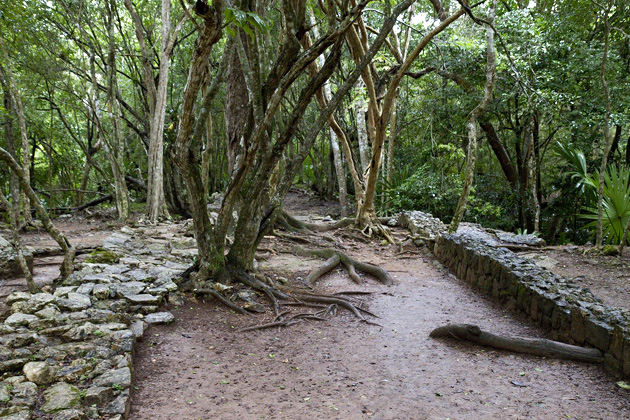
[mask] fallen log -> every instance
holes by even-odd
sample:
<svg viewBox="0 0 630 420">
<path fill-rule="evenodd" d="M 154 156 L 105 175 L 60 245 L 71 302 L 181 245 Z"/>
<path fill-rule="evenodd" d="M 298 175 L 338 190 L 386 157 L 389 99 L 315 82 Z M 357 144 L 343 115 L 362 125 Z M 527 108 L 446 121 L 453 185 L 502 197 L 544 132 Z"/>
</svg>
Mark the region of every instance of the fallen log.
<svg viewBox="0 0 630 420">
<path fill-rule="evenodd" d="M 598 349 L 581 347 L 545 339 L 533 339 L 527 338 L 498 336 L 482 330 L 478 326 L 467 324 L 451 324 L 434 329 L 430 334 L 431 338 L 453 338 L 468 341 L 489 347 L 521 353 L 539 356 L 572 360 L 596 363 L 600 363 L 604 360 L 602 352 Z"/>
</svg>

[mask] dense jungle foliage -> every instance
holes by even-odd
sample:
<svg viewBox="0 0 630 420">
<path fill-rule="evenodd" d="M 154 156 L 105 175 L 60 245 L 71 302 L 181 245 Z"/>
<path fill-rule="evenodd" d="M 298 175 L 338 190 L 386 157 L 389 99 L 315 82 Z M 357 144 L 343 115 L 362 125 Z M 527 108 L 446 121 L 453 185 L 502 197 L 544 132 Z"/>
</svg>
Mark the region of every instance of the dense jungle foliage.
<svg viewBox="0 0 630 420">
<path fill-rule="evenodd" d="M 290 34 L 295 34 L 301 54 L 310 51 L 305 32 L 313 42 L 329 34 L 359 7 L 352 24 L 365 48 L 357 50 L 348 33 L 310 61 L 322 68 L 328 59 L 332 70 L 325 87 L 316 87 L 328 102 L 345 84 L 365 53 L 401 1 L 306 2 L 233 0 L 221 4 L 138 0 L 22 0 L 0 4 L 0 66 L 3 100 L 0 109 L 0 146 L 28 171 L 29 182 L 48 211 L 55 214 L 73 211 L 94 199 L 105 198 L 122 213 L 126 199 L 132 211 L 144 211 L 147 199 L 165 207 L 156 217 L 191 217 L 190 190 L 175 157 L 184 120 L 197 40 L 208 23 L 207 8 L 218 11 L 221 31 L 200 71 L 200 96 L 193 97 L 195 116 L 209 110 L 209 117 L 187 150 L 198 167 L 205 197 L 227 190 L 248 158 L 258 124 L 265 118 L 265 136 L 278 145 L 283 132 L 290 136 L 278 169 L 267 178 L 290 173 L 282 164 L 305 154 L 292 182 L 330 200 L 340 198 L 340 185 L 351 204 L 358 193 L 349 162 L 355 161 L 358 176 L 368 172 L 360 145 L 367 122 L 367 157 L 373 148 L 378 124 L 371 121 L 371 106 L 379 107 L 406 56 L 430 31 L 463 6 L 464 13 L 431 39 L 404 73 L 396 90 L 395 108 L 383 127 L 387 139 L 381 152 L 383 163 L 376 186 L 376 212 L 382 215 L 410 209 L 428 211 L 448 223 L 455 213 L 465 180 L 469 117 L 484 95 L 488 57 L 487 27 L 491 23 L 496 53 L 496 74 L 491 100 L 477 118 L 479 144 L 474 181 L 463 220 L 514 232 L 535 232 L 553 243 L 595 241 L 598 197 L 604 156 L 602 203 L 604 243 L 620 243 L 630 217 L 630 6 L 626 0 L 501 0 L 496 5 L 496 17 L 490 18 L 493 2 L 421 1 L 406 6 L 367 67 L 375 82 L 356 81 L 332 114 L 346 138 L 350 150 L 340 149 L 336 134 L 324 123 L 309 150 L 303 150 L 322 112 L 315 99 L 304 96 L 310 79 L 302 72 L 279 98 L 279 112 L 267 112 L 282 84 L 271 76 L 284 65 L 279 56 Z M 0 190 L 15 207 L 19 201 L 19 185 L 8 164 L 0 160 Z M 213 92 L 213 101 L 201 104 L 205 93 Z M 154 180 L 163 176 L 163 183 L 152 193 Z M 334 65 L 331 50 L 339 49 L 338 63 Z M 244 112 L 239 102 L 251 105 Z"/>
</svg>

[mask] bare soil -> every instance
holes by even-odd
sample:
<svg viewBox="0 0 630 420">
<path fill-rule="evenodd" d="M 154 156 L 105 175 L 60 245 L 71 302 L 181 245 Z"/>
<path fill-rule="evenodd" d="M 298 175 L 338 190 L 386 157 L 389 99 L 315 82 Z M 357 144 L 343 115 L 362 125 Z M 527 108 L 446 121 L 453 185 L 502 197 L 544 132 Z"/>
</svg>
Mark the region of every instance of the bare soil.
<svg viewBox="0 0 630 420">
<path fill-rule="evenodd" d="M 396 284 L 388 287 L 366 278 L 363 286 L 352 284 L 345 270 L 337 269 L 319 280 L 318 291 L 330 293 L 351 290 L 371 291 L 372 295 L 364 297 L 369 310 L 377 314 L 379 326 L 364 324 L 344 310 L 328 322 L 308 321 L 286 328 L 245 332 L 237 332 L 241 328 L 270 322 L 271 314 L 246 316 L 233 313 L 215 301 L 191 297 L 181 308 L 171 308 L 177 319 L 172 325 L 152 326 L 137 351 L 131 418 L 135 420 L 235 418 L 242 419 L 543 419 L 573 418 L 582 419 L 630 419 L 630 393 L 618 387 L 601 366 L 513 354 L 429 337 L 431 329 L 449 323 L 473 323 L 494 333 L 541 338 L 541 332 L 478 293 L 446 272 L 427 249 L 407 248 L 403 255 L 397 247 L 359 240 L 343 230 L 329 236 L 352 257 L 383 266 L 393 275 Z M 297 280 L 322 261 L 279 253 L 260 263 L 260 269 Z M 303 217 L 322 203 L 310 199 L 291 211 Z M 280 250 L 285 246 L 277 239 L 267 239 L 262 247 Z M 300 204 L 294 197 L 293 205 Z"/>
<path fill-rule="evenodd" d="M 547 268 L 556 274 L 571 278 L 579 285 L 590 290 L 606 304 L 617 307 L 630 310 L 630 251 L 626 248 L 623 256 L 610 256 L 598 255 L 596 250 L 592 247 L 579 247 L 570 245 L 534 252 L 529 252 L 523 255 L 532 259 L 539 265 Z"/>
<path fill-rule="evenodd" d="M 362 297 L 367 308 L 379 316 L 379 326 L 363 323 L 344 310 L 327 322 L 306 321 L 287 328 L 242 332 L 238 329 L 271 321 L 272 314 L 240 316 L 211 299 L 189 297 L 183 306 L 170 308 L 177 318 L 173 324 L 151 327 L 138 347 L 135 359 L 131 420 L 264 419 L 618 419 L 630 418 L 630 392 L 620 388 L 601 366 L 508 353 L 447 340 L 429 339 L 431 329 L 449 323 L 472 323 L 497 334 L 542 337 L 543 333 L 521 318 L 510 313 L 446 272 L 427 249 L 407 246 L 401 255 L 400 248 L 362 240 L 356 232 L 340 231 L 316 240 L 338 247 L 357 259 L 377 264 L 390 271 L 396 283 L 386 287 L 367 277 L 361 287 L 352 283 L 344 270 L 336 269 L 318 281 L 318 291 L 331 292 L 354 290 L 373 292 Z M 608 303 L 628 308 L 627 258 L 582 255 L 581 247 L 537 252 L 531 256 L 554 271 L 575 278 Z M 280 252 L 259 261 L 259 269 L 297 282 L 322 261 Z M 74 244 L 100 245 L 115 226 L 101 222 L 89 224 L 84 220 L 56 221 Z M 291 211 L 299 217 L 337 215 L 338 208 L 320 200 L 291 195 Z M 25 244 L 35 247 L 54 246 L 44 232 L 24 236 Z M 289 244 L 278 238 L 267 238 L 261 246 L 279 251 L 288 249 Z M 3 279 L 0 292 L 5 295 L 8 287 L 26 290 L 22 279 Z M 36 273 L 48 266 L 39 281 L 51 282 L 57 266 L 36 264 Z"/>
</svg>

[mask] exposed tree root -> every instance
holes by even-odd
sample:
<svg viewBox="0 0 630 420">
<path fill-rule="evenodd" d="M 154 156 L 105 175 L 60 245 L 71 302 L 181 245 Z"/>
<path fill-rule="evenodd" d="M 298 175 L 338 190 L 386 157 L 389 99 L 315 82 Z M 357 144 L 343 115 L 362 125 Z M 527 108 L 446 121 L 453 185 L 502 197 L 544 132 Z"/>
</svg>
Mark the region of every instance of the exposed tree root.
<svg viewBox="0 0 630 420">
<path fill-rule="evenodd" d="M 597 349 L 581 347 L 544 339 L 534 339 L 498 336 L 484 331 L 475 325 L 465 324 L 453 324 L 434 329 L 430 334 L 431 338 L 445 337 L 468 341 L 487 346 L 505 350 L 539 356 L 574 360 L 587 362 L 600 363 L 603 361 L 603 353 Z"/>
<path fill-rule="evenodd" d="M 386 285 L 392 284 L 392 279 L 388 272 L 377 266 L 356 260 L 350 257 L 343 252 L 328 248 L 326 249 L 307 249 L 297 246 L 292 249 L 294 253 L 301 256 L 314 256 L 327 259 L 324 264 L 309 273 L 305 281 L 309 287 L 313 287 L 314 283 L 323 275 L 331 270 L 341 263 L 346 267 L 351 278 L 356 284 L 361 284 L 362 282 L 355 269 L 358 269 L 377 278 L 382 283 Z"/>
<path fill-rule="evenodd" d="M 225 297 L 220 293 L 210 288 L 203 288 L 201 289 L 194 289 L 195 294 L 208 294 L 214 297 L 228 307 L 239 313 L 246 315 L 250 315 L 250 312 L 243 308 L 235 304 Z"/>
<path fill-rule="evenodd" d="M 381 222 L 377 220 L 366 224 L 360 230 L 362 234 L 369 238 L 373 238 L 375 236 L 380 236 L 386 239 L 390 243 L 395 245 L 397 243 L 391 235 L 388 229 L 380 223 Z"/>
<path fill-rule="evenodd" d="M 279 225 L 290 231 L 299 232 L 307 231 L 316 232 L 325 232 L 340 229 L 352 225 L 354 221 L 352 218 L 345 218 L 333 223 L 318 223 L 304 222 L 294 217 L 284 210 L 283 210 L 277 219 Z"/>
</svg>

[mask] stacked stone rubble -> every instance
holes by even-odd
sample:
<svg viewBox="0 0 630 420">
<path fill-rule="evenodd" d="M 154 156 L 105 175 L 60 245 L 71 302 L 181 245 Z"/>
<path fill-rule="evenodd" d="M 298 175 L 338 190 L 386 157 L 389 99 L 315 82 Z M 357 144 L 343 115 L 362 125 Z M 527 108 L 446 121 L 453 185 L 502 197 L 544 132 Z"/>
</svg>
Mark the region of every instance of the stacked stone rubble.
<svg viewBox="0 0 630 420">
<path fill-rule="evenodd" d="M 126 419 L 131 405 L 129 396 L 132 376 L 132 357 L 136 341 L 142 336 L 148 323 L 173 321 L 171 313 L 157 312 L 167 296 L 178 290 L 176 280 L 189 264 L 192 252 L 173 253 L 173 248 L 181 251 L 186 248 L 177 241 L 149 238 L 142 229 L 134 230 L 125 227 L 126 233 L 116 233 L 105 242 L 106 248 L 124 255 L 117 264 L 85 264 L 52 293 L 36 293 L 15 292 L 6 298 L 12 313 L 0 326 L 0 418 L 16 420 L 42 419 L 63 420 L 96 419 Z"/>
</svg>

